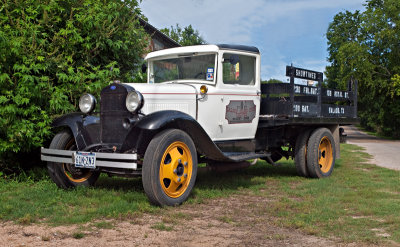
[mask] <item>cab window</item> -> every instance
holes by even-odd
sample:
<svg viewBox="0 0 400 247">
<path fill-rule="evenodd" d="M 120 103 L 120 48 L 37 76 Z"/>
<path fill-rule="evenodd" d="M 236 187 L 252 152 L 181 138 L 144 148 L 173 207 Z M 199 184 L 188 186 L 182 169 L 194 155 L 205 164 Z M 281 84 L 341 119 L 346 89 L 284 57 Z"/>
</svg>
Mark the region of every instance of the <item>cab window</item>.
<svg viewBox="0 0 400 247">
<path fill-rule="evenodd" d="M 223 83 L 226 84 L 250 85 L 255 85 L 255 76 L 256 58 L 252 56 L 241 55 L 229 53 L 224 53 L 223 58 Z"/>
</svg>

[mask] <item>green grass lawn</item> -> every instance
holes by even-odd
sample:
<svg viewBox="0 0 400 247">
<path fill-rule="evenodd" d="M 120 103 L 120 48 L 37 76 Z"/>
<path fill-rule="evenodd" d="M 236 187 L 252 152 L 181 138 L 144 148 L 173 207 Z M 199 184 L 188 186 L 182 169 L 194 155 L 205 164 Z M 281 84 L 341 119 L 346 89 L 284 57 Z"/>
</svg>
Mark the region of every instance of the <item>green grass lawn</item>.
<svg viewBox="0 0 400 247">
<path fill-rule="evenodd" d="M 187 204 L 203 203 L 206 199 L 226 197 L 235 193 L 244 193 L 271 198 L 271 202 L 265 205 L 265 212 L 271 215 L 276 225 L 300 229 L 308 233 L 326 237 L 335 237 L 347 242 L 357 241 L 379 243 L 385 239 L 400 243 L 400 172 L 377 167 L 366 163 L 368 155 L 362 152 L 357 146 L 342 144 L 342 158 L 336 164 L 335 170 L 330 178 L 317 180 L 298 177 L 292 161 L 282 161 L 280 167 L 273 167 L 262 161 L 247 169 L 223 174 L 203 173 L 199 174 L 195 188 Z M 39 180 L 26 177 L 12 180 L 0 179 L 0 219 L 15 221 L 22 224 L 41 222 L 58 225 L 63 224 L 85 223 L 95 219 L 132 219 L 144 212 L 151 213 L 162 213 L 165 209 L 152 206 L 148 203 L 142 187 L 140 178 L 134 179 L 112 178 L 102 175 L 95 188 L 79 188 L 67 191 L 59 189 L 45 176 Z M 377 234 L 389 234 L 384 237 Z"/>
</svg>

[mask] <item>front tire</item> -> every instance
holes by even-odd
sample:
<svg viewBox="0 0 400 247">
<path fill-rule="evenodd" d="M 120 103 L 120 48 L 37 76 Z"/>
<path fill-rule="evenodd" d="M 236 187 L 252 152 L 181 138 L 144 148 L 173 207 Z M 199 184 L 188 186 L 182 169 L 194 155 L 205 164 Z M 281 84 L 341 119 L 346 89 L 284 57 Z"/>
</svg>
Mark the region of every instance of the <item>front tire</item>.
<svg viewBox="0 0 400 247">
<path fill-rule="evenodd" d="M 161 132 L 154 137 L 147 148 L 145 153 L 142 171 L 142 181 L 145 192 L 152 204 L 163 206 L 174 206 L 183 203 L 189 196 L 194 186 L 197 174 L 197 155 L 195 146 L 190 136 L 181 130 L 173 129 L 169 129 Z"/>
<path fill-rule="evenodd" d="M 64 189 L 71 188 L 78 186 L 93 186 L 97 180 L 99 176 L 99 172 L 88 169 L 75 168 L 74 164 L 68 164 L 51 162 L 47 162 L 47 166 L 49 175 L 52 180 L 57 184 L 57 186 Z M 76 150 L 75 140 L 72 134 L 69 130 L 63 130 L 55 135 L 50 145 L 49 149 L 72 150 Z"/>
<path fill-rule="evenodd" d="M 334 139 L 330 131 L 326 128 L 318 128 L 312 132 L 308 142 L 307 149 L 307 167 L 310 177 L 317 178 L 321 178 L 330 176 L 333 171 L 334 167 L 336 154 L 335 145 Z"/>
</svg>

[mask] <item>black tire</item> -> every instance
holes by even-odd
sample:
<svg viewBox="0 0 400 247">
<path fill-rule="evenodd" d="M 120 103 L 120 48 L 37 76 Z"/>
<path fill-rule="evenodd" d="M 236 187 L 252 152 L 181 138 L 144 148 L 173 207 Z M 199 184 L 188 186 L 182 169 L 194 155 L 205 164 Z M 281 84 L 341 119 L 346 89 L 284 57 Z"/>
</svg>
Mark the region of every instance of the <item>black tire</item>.
<svg viewBox="0 0 400 247">
<path fill-rule="evenodd" d="M 174 206 L 183 203 L 189 196 L 194 186 L 197 174 L 197 157 L 195 145 L 189 135 L 182 131 L 177 129 L 169 129 L 161 132 L 152 139 L 145 153 L 142 171 L 142 181 L 145 192 L 148 197 L 149 201 L 153 204 L 161 206 Z"/>
<path fill-rule="evenodd" d="M 295 147 L 295 156 L 294 158 L 296 170 L 299 176 L 308 177 L 309 177 L 309 174 L 307 168 L 307 145 L 309 138 L 310 134 L 310 130 L 305 130 L 305 131 L 299 134 L 296 140 Z"/>
<path fill-rule="evenodd" d="M 67 164 L 51 162 L 47 162 L 47 166 L 49 175 L 52 180 L 57 184 L 57 186 L 64 189 L 71 188 L 78 186 L 93 186 L 97 180 L 100 173 L 89 169 L 85 169 L 75 168 L 73 164 Z M 69 130 L 63 130 L 55 135 L 51 143 L 49 148 L 51 149 L 72 150 L 76 150 L 75 140 L 72 134 Z"/>
<path fill-rule="evenodd" d="M 321 178 L 330 176 L 334 168 L 336 153 L 334 139 L 329 129 L 323 128 L 318 128 L 312 132 L 308 142 L 307 149 L 307 169 L 310 177 L 315 178 Z"/>
</svg>

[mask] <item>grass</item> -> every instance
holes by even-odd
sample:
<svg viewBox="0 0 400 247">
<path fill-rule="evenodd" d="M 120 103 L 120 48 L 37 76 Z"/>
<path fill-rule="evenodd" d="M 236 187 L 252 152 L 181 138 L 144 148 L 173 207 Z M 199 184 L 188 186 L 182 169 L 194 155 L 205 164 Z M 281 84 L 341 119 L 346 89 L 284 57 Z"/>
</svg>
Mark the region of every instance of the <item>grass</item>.
<svg viewBox="0 0 400 247">
<path fill-rule="evenodd" d="M 202 203 L 208 199 L 226 197 L 236 193 L 244 193 L 271 198 L 263 212 L 270 215 L 275 225 L 298 229 L 318 236 L 338 238 L 346 242 L 380 243 L 386 240 L 400 242 L 400 172 L 374 166 L 366 163 L 368 155 L 362 152 L 358 146 L 342 144 L 342 159 L 337 161 L 333 175 L 326 179 L 309 179 L 298 177 L 292 161 L 282 160 L 279 167 L 274 167 L 261 162 L 245 170 L 222 174 L 210 173 L 200 173 L 191 196 L 187 203 L 192 204 Z M 0 220 L 9 220 L 24 224 L 43 222 L 55 225 L 85 223 L 98 220 L 95 226 L 99 228 L 109 228 L 114 226 L 108 220 L 119 219 L 134 220 L 143 213 L 162 214 L 168 209 L 154 207 L 149 204 L 142 187 L 140 178 L 135 179 L 113 178 L 102 176 L 94 188 L 78 188 L 70 190 L 61 190 L 45 176 L 37 181 L 28 178 L 8 180 L 0 179 Z M 171 217 L 165 214 L 160 223 L 154 224 L 152 228 L 165 231 L 171 231 L 178 220 L 191 220 L 181 213 L 177 213 Z M 220 217 L 220 221 L 228 223 L 233 222 L 234 218 Z M 75 239 L 83 236 L 74 234 Z"/>
<path fill-rule="evenodd" d="M 100 229 L 110 229 L 114 228 L 114 226 L 113 222 L 107 221 L 99 221 L 101 222 L 97 222 L 92 225 Z"/>
<path fill-rule="evenodd" d="M 281 193 L 277 202 L 269 209 L 270 213 L 277 216 L 275 222 L 280 225 L 302 229 L 311 234 L 328 237 L 335 236 L 349 242 L 354 241 L 376 242 L 383 239 L 376 234 L 376 229 L 389 234 L 389 239 L 400 242 L 400 232 L 398 227 L 400 223 L 400 172 L 377 167 L 373 165 L 365 164 L 368 155 L 361 153 L 358 147 L 351 145 L 342 145 L 342 159 L 338 162 L 334 175 L 327 179 L 320 180 L 291 178 L 289 177 L 276 181 L 277 185 L 272 189 L 277 193 Z"/>
<path fill-rule="evenodd" d="M 151 228 L 162 231 L 172 231 L 173 229 L 173 227 L 162 222 L 158 222 L 160 223 L 157 223 L 152 226 L 151 227 Z"/>
<path fill-rule="evenodd" d="M 81 239 L 85 237 L 85 234 L 81 232 L 76 232 L 72 234 L 73 238 L 77 239 Z"/>
<path fill-rule="evenodd" d="M 384 139 L 387 140 L 399 140 L 399 138 L 395 138 L 392 136 L 386 136 L 382 134 L 375 131 L 372 131 L 368 130 L 360 125 L 359 124 L 355 126 L 357 127 L 357 128 L 366 133 L 369 135 L 374 136 L 378 138 Z"/>
</svg>

